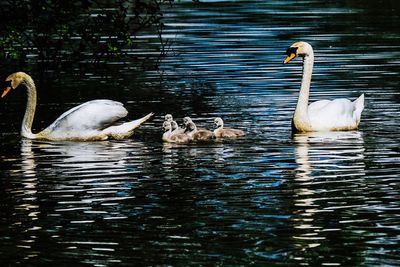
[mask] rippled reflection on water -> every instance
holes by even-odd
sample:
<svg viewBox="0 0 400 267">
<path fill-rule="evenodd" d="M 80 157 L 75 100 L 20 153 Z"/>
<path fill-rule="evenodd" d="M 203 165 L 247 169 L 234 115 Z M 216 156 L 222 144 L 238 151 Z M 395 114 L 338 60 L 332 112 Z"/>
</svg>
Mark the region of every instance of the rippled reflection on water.
<svg viewBox="0 0 400 267">
<path fill-rule="evenodd" d="M 87 143 L 53 142 L 20 140 L 18 133 L 25 99 L 23 90 L 17 90 L 0 106 L 1 120 L 0 240 L 0 259 L 7 265 L 91 265 L 95 266 L 124 265 L 302 265 L 341 265 L 345 266 L 374 265 L 397 266 L 399 261 L 399 150 L 398 146 L 399 102 L 398 76 L 399 70 L 399 35 L 392 22 L 398 20 L 397 4 L 376 6 L 370 1 L 364 1 L 365 6 L 349 1 L 348 6 L 318 1 L 257 1 L 213 2 L 198 4 L 184 1 L 167 10 L 165 38 L 171 38 L 170 56 L 164 59 L 158 72 L 147 71 L 136 77 L 122 63 L 120 73 L 126 79 L 110 91 L 109 77 L 89 77 L 87 81 L 66 80 L 52 88 L 39 89 L 39 103 L 35 129 L 43 128 L 69 107 L 92 98 L 110 98 L 124 102 L 132 118 L 157 110 L 157 116 L 140 130 L 132 140 Z M 316 57 L 311 100 L 338 97 L 356 98 L 363 91 L 366 95 L 366 105 L 360 131 L 290 135 L 290 118 L 295 106 L 300 82 L 301 66 L 299 61 L 283 66 L 283 53 L 289 44 L 300 39 L 308 41 L 314 45 Z M 168 112 L 179 118 L 190 114 L 200 126 L 211 127 L 213 116 L 223 116 L 227 125 L 244 129 L 248 134 L 246 138 L 185 145 L 164 144 L 160 141 L 162 116 Z M 71 90 L 71 84 L 79 84 L 81 90 Z"/>
</svg>

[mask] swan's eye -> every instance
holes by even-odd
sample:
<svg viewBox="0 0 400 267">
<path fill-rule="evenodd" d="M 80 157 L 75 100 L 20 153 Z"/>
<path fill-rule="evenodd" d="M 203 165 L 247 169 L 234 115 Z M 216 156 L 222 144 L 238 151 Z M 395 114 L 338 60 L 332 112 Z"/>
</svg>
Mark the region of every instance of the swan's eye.
<svg viewBox="0 0 400 267">
<path fill-rule="evenodd" d="M 297 55 L 295 54 L 297 54 L 298 47 L 290 47 L 285 51 L 287 52 L 285 53 L 288 57 L 289 56 L 293 54 Z"/>
</svg>

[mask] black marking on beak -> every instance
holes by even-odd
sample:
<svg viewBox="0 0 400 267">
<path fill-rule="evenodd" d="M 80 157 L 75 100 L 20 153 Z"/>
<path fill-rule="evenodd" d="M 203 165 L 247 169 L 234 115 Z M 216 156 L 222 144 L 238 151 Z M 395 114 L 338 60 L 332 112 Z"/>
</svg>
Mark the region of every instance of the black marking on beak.
<svg viewBox="0 0 400 267">
<path fill-rule="evenodd" d="M 1 88 L 5 88 L 10 87 L 14 89 L 12 86 L 12 84 L 11 80 L 6 80 L 8 81 L 3 81 L 1 87 Z"/>
<path fill-rule="evenodd" d="M 285 54 L 288 56 L 290 56 L 292 54 L 298 55 L 297 54 L 298 47 L 290 47 L 286 50 Z"/>
</svg>

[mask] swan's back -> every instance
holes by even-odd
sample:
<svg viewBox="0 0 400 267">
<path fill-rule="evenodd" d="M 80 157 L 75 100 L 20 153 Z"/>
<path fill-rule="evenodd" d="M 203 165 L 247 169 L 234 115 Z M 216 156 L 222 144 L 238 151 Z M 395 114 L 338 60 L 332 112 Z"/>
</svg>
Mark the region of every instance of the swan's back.
<svg viewBox="0 0 400 267">
<path fill-rule="evenodd" d="M 214 131 L 214 135 L 218 138 L 235 138 L 245 136 L 245 132 L 239 129 L 227 128 L 220 128 L 215 130 Z"/>
<path fill-rule="evenodd" d="M 187 134 L 180 133 L 176 133 L 178 134 L 173 134 L 169 136 L 169 142 L 178 143 L 188 143 L 190 140 L 189 136 L 185 135 Z"/>
<path fill-rule="evenodd" d="M 361 118 L 361 114 L 364 107 L 364 95 L 362 94 L 359 98 L 352 102 L 348 99 L 342 98 L 331 100 L 323 100 L 314 102 L 309 105 L 308 110 L 308 114 L 311 124 L 315 130 L 345 130 L 356 129 L 358 126 Z"/>
<path fill-rule="evenodd" d="M 84 103 L 65 112 L 55 121 L 43 131 L 55 138 L 68 138 L 68 135 L 76 137 L 88 135 L 98 132 L 111 125 L 128 114 L 127 110 L 124 108 L 122 103 L 110 100 L 92 100 Z"/>
<path fill-rule="evenodd" d="M 215 137 L 213 132 L 208 130 L 202 129 L 200 129 L 193 133 L 192 138 L 194 140 L 200 141 L 204 141 L 212 139 L 216 138 Z"/>
<path fill-rule="evenodd" d="M 194 123 L 193 122 L 189 122 L 186 127 L 186 132 L 190 139 L 197 141 L 204 141 L 212 139 L 216 138 L 215 137 L 213 132 L 205 129 L 198 129 Z"/>
</svg>

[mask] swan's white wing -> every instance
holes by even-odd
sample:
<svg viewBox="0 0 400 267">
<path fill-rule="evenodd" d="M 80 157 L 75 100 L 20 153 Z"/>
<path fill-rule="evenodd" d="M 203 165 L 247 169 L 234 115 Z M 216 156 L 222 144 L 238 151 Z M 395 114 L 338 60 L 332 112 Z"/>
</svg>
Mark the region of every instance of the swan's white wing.
<svg viewBox="0 0 400 267">
<path fill-rule="evenodd" d="M 352 127 L 358 124 L 355 114 L 356 107 L 354 103 L 347 99 L 341 98 L 343 99 L 336 99 L 331 101 L 327 100 L 318 101 L 313 103 L 309 105 L 308 113 L 311 124 L 314 129 L 319 130 L 344 129 L 342 128 Z"/>
<path fill-rule="evenodd" d="M 128 113 L 126 109 L 124 108 L 122 103 L 110 100 L 95 100 L 86 102 L 63 113 L 60 117 L 44 130 L 46 132 L 55 137 L 62 137 L 66 135 L 69 137 L 75 137 L 84 136 L 95 132 L 100 131 L 116 122 L 119 119 L 125 117 Z"/>
<path fill-rule="evenodd" d="M 327 106 L 331 101 L 329 100 L 319 100 L 321 101 L 317 101 L 310 104 L 308 108 L 309 114 L 310 112 L 312 113 L 317 112 L 321 110 Z"/>
<path fill-rule="evenodd" d="M 141 126 L 141 125 L 149 119 L 154 115 L 154 113 L 150 113 L 145 116 L 141 118 L 136 120 L 123 123 L 119 125 L 115 125 L 105 128 L 102 132 L 102 133 L 115 139 L 124 139 L 129 137 L 133 134 L 134 130 Z"/>
</svg>

